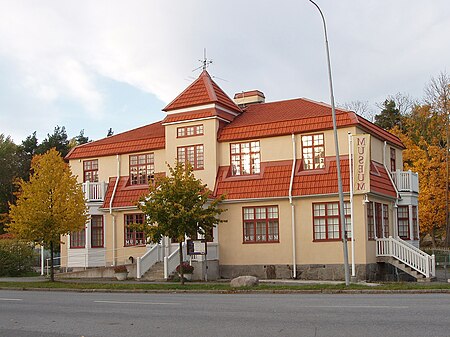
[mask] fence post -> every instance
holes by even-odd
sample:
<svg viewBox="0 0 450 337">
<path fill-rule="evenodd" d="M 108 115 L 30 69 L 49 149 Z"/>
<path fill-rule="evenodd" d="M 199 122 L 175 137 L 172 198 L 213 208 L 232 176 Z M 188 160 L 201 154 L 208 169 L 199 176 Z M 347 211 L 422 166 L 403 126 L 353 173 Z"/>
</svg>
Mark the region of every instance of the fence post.
<svg viewBox="0 0 450 337">
<path fill-rule="evenodd" d="M 431 272 L 431 276 L 434 277 L 436 276 L 435 269 L 435 256 L 433 253 L 431 256 L 431 262 L 432 264 L 431 269 L 432 267 Z"/>
<path fill-rule="evenodd" d="M 169 274 L 168 271 L 168 258 L 166 255 L 164 258 L 164 278 L 167 279 L 168 279 Z"/>
<path fill-rule="evenodd" d="M 136 274 L 137 279 L 140 279 L 141 277 L 141 257 L 137 257 L 136 264 L 136 268 L 137 272 L 136 270 L 137 276 Z"/>
</svg>

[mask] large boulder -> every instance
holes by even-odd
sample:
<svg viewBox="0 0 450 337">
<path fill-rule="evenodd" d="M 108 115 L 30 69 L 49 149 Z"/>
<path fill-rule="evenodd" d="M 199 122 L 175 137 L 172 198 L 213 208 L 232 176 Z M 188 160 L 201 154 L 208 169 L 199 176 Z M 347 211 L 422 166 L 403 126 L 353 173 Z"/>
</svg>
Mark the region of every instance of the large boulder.
<svg viewBox="0 0 450 337">
<path fill-rule="evenodd" d="M 259 279 L 253 276 L 239 276 L 239 277 L 232 279 L 230 283 L 230 286 L 234 288 L 241 287 L 248 287 L 257 286 L 259 283 Z"/>
</svg>

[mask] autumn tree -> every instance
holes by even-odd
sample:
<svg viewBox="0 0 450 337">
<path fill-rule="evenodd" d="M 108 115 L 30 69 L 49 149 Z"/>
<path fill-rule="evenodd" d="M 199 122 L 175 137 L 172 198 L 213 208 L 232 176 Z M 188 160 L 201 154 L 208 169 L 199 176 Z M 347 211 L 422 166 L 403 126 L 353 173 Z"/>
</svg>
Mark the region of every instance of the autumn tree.
<svg viewBox="0 0 450 337">
<path fill-rule="evenodd" d="M 421 104 L 416 104 L 408 115 L 402 117 L 402 130 L 396 126 L 392 131 L 400 137 L 407 149 L 403 152 L 404 167 L 419 173 L 420 192 L 419 197 L 419 218 L 421 233 L 430 235 L 435 246 L 436 239 L 444 237 L 449 238 L 448 213 L 448 154 L 449 126 L 448 122 L 450 103 L 450 77 L 442 72 L 437 78 L 433 78 L 425 89 L 425 98 Z"/>
<path fill-rule="evenodd" d="M 81 185 L 77 183 L 76 177 L 72 175 L 70 169 L 56 149 L 51 149 L 43 155 L 37 155 L 32 159 L 30 180 L 28 182 L 22 179 L 18 181 L 18 189 L 16 205 L 10 204 L 10 216 L 11 222 L 8 227 L 8 231 L 15 235 L 19 239 L 39 244 L 50 248 L 51 256 L 51 281 L 54 281 L 53 258 L 54 249 L 60 242 L 60 237 L 82 229 L 87 221 L 87 211 Z"/>
<path fill-rule="evenodd" d="M 150 184 L 150 190 L 148 195 L 141 199 L 139 207 L 146 216 L 146 223 L 144 226 L 144 231 L 151 242 L 158 243 L 164 236 L 177 239 L 179 243 L 179 254 L 180 266 L 183 262 L 183 256 L 182 243 L 186 237 L 197 238 L 197 234 L 204 235 L 209 233 L 215 225 L 222 221 L 217 217 L 225 210 L 218 208 L 219 202 L 223 200 L 223 196 L 219 197 L 215 199 L 211 199 L 211 191 L 200 180 L 195 178 L 191 165 L 185 166 L 178 162 L 174 168 L 169 165 L 170 176 L 158 178 L 155 184 Z M 181 284 L 184 284 L 183 268 L 180 268 L 180 276 Z"/>
</svg>

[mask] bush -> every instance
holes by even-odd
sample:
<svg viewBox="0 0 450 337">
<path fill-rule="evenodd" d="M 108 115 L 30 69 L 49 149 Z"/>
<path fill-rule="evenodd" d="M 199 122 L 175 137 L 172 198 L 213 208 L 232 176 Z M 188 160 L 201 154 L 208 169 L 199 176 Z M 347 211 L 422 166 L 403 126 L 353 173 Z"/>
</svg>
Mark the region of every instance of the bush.
<svg viewBox="0 0 450 337">
<path fill-rule="evenodd" d="M 32 270 L 34 253 L 32 246 L 26 243 L 13 239 L 5 239 L 0 241 L 0 276 L 19 276 L 27 273 Z"/>
<path fill-rule="evenodd" d="M 182 265 L 179 265 L 176 268 L 176 272 L 179 274 L 181 274 L 181 269 L 182 267 L 183 273 L 184 274 L 192 274 L 194 269 L 194 267 L 189 264 L 185 262 L 183 262 Z M 181 268 L 179 267 L 181 266 Z"/>
<path fill-rule="evenodd" d="M 128 271 L 125 265 L 119 265 L 114 267 L 114 272 L 117 273 L 128 273 Z"/>
</svg>

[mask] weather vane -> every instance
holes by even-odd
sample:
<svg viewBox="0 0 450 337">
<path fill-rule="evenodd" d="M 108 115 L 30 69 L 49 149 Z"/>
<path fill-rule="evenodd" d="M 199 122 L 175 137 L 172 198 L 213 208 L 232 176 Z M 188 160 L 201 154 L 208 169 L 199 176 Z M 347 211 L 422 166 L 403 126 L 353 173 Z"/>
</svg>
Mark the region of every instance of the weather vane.
<svg viewBox="0 0 450 337">
<path fill-rule="evenodd" d="M 206 52 L 206 48 L 204 48 L 204 55 L 203 60 L 197 60 L 203 64 L 192 71 L 194 72 L 200 69 L 204 70 L 203 71 L 207 69 L 209 65 L 213 63 L 213 60 L 207 59 Z"/>
</svg>

